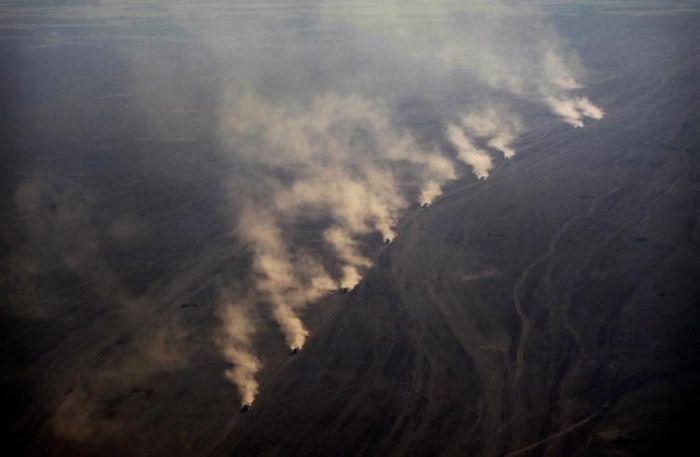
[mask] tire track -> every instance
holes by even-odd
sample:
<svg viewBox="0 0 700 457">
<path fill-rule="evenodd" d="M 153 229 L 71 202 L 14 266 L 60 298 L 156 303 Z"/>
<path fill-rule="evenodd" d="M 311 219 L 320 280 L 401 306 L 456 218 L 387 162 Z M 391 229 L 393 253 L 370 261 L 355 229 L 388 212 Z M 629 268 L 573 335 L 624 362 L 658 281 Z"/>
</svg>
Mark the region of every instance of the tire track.
<svg viewBox="0 0 700 457">
<path fill-rule="evenodd" d="M 524 353 L 531 330 L 531 322 L 523 308 L 523 304 L 521 299 L 523 287 L 529 278 L 532 271 L 547 261 L 553 256 L 562 237 L 573 225 L 589 217 L 597 210 L 600 202 L 619 191 L 624 181 L 623 176 L 618 169 L 618 165 L 626 156 L 626 154 L 617 159 L 613 167 L 618 178 L 615 186 L 600 196 L 594 199 L 585 213 L 570 219 L 563 224 L 556 230 L 551 238 L 547 251 L 528 265 L 523 271 L 513 287 L 512 299 L 514 307 L 520 323 L 521 332 L 517 342 L 516 355 L 514 366 L 513 386 L 514 406 L 513 418 L 519 415 L 521 401 L 521 383 L 524 366 Z"/>
</svg>

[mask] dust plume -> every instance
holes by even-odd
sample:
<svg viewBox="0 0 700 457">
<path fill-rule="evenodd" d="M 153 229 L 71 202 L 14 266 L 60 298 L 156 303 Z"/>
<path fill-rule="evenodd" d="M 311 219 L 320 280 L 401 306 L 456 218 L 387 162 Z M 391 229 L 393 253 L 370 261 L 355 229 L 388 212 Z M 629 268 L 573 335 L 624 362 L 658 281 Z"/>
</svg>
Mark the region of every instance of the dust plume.
<svg viewBox="0 0 700 457">
<path fill-rule="evenodd" d="M 394 241 L 400 220 L 414 201 L 427 206 L 441 196 L 446 183 L 458 177 L 457 161 L 467 165 L 479 180 L 494 172 L 494 156 L 513 157 L 517 139 L 525 129 L 520 115 L 509 106 L 544 106 L 554 115 L 579 128 L 589 119 L 602 119 L 604 112 L 584 95 L 583 68 L 536 2 L 467 2 L 418 1 L 408 9 L 396 0 L 369 2 L 352 0 L 345 2 L 302 3 L 281 13 L 273 4 L 255 9 L 217 6 L 202 15 L 188 5 L 162 6 L 198 40 L 198 54 L 209 54 L 212 62 L 205 73 L 216 89 L 215 136 L 234 164 L 229 175 L 232 225 L 237 239 L 246 245 L 253 263 L 249 277 L 234 279 L 249 283 L 257 298 L 249 306 L 264 309 L 276 321 L 289 347 L 303 347 L 309 334 L 303 320 L 306 309 L 337 289 L 353 289 L 374 263 L 368 247 L 378 240 Z M 176 136 L 184 127 L 171 108 L 195 108 L 198 96 L 177 97 L 177 86 L 169 75 L 177 73 L 179 62 L 165 55 L 155 59 L 148 50 L 132 52 L 130 63 L 151 81 L 136 83 L 136 90 L 156 112 L 147 117 L 160 131 Z M 318 43 L 333 43 L 332 48 Z"/>
<path fill-rule="evenodd" d="M 342 275 L 339 282 L 341 289 L 351 290 L 358 284 L 362 277 L 360 271 L 362 269 L 367 269 L 372 266 L 372 261 L 363 256 L 359 252 L 359 248 L 357 242 L 343 228 L 335 227 L 328 230 L 324 233 L 324 237 L 331 247 L 337 256 L 344 264 L 342 268 Z"/>
<path fill-rule="evenodd" d="M 334 290 L 352 290 L 373 262 L 361 253 L 361 246 L 374 235 L 391 242 L 396 236 L 396 226 L 411 197 L 427 204 L 441 194 L 444 183 L 456 177 L 454 163 L 437 150 L 424 147 L 406 130 L 396 125 L 386 103 L 352 95 L 327 94 L 314 96 L 307 100 L 288 100 L 284 103 L 274 102 L 249 88 L 233 88 L 222 113 L 222 137 L 253 172 L 254 182 L 244 182 L 233 196 L 234 202 L 244 208 L 238 215 L 236 232 L 242 241 L 249 244 L 253 257 L 254 283 L 262 302 L 270 305 L 272 314 L 291 348 L 302 347 L 309 333 L 300 316 L 306 308 Z M 321 238 L 328 249 L 320 253 L 308 241 Z M 299 238 L 299 226 L 304 226 L 305 237 Z M 337 266 L 329 269 L 328 262 Z"/>
<path fill-rule="evenodd" d="M 481 180 L 493 174 L 500 157 L 514 156 L 530 109 L 578 128 L 605 116 L 586 89 L 585 70 L 535 2 L 476 2 L 415 1 L 409 9 L 397 0 L 306 2 L 204 2 L 204 6 L 155 0 L 145 7 L 138 2 L 71 2 L 70 8 L 51 8 L 61 21 L 102 36 L 74 62 L 104 62 L 111 76 L 85 89 L 67 72 L 56 80 L 34 71 L 40 95 L 16 97 L 33 103 L 12 112 L 33 114 L 23 117 L 22 165 L 11 171 L 15 207 L 7 286 L 11 314 L 30 319 L 66 318 L 66 328 L 98 312 L 98 331 L 80 332 L 81 344 L 92 345 L 92 333 L 104 340 L 121 341 L 118 329 L 142 328 L 150 337 L 109 347 L 111 357 L 94 351 L 98 375 L 109 373 L 109 388 L 90 390 L 100 375 L 59 404 L 60 430 L 83 442 L 93 435 L 118 433 L 110 420 L 102 424 L 95 419 L 114 391 L 131 389 L 137 382 L 113 381 L 123 375 L 116 368 L 133 368 L 149 375 L 187 367 L 193 320 L 182 321 L 183 330 L 142 327 L 146 317 L 163 323 L 161 313 L 197 313 L 214 276 L 232 290 L 244 289 L 246 294 L 221 297 L 215 347 L 230 364 L 225 377 L 237 387 L 242 403 L 254 402 L 262 357 L 254 342 L 261 321 L 271 318 L 290 348 L 303 348 L 310 334 L 305 321 L 311 308 L 336 291 L 356 288 L 373 267 L 385 241 L 395 241 L 402 217 L 419 205 L 434 204 L 466 165 Z M 135 354 L 121 365 L 105 366 L 127 347 Z M 45 43 L 27 55 L 48 56 L 55 43 Z M 240 251 L 241 265 L 226 270 L 225 264 Z M 66 365 L 60 377 L 67 384 L 75 365 Z M 56 59 L 56 70 L 72 66 L 72 59 Z M 199 308 L 176 306 L 185 299 L 200 302 Z M 45 36 L 59 40 L 44 18 Z M 85 147 L 76 147 L 76 138 L 85 138 Z"/>
<path fill-rule="evenodd" d="M 438 197 L 442 195 L 442 190 L 441 186 L 438 182 L 434 181 L 428 181 L 424 186 L 419 195 L 418 201 L 421 206 L 425 206 L 429 205 Z"/>
<path fill-rule="evenodd" d="M 604 118 L 604 111 L 600 108 L 592 104 L 586 97 L 560 98 L 548 97 L 547 103 L 555 114 L 559 115 L 567 124 L 577 128 L 581 128 L 585 126 L 585 118 L 597 120 Z"/>
<path fill-rule="evenodd" d="M 420 1 L 408 11 L 397 1 L 383 0 L 379 4 L 353 0 L 341 3 L 310 4 L 281 16 L 274 8 L 257 9 L 254 18 L 240 10 L 222 8 L 219 15 L 197 15 L 190 7 L 183 10 L 192 30 L 217 60 L 215 80 L 221 83 L 217 119 L 216 137 L 237 164 L 230 177 L 234 232 L 251 254 L 253 271 L 247 279 L 258 297 L 250 306 L 266 307 L 290 347 L 303 347 L 309 334 L 303 320 L 306 309 L 337 289 L 353 289 L 374 263 L 366 248 L 374 241 L 394 241 L 400 219 L 414 201 L 427 206 L 441 196 L 446 183 L 459 177 L 455 162 L 465 163 L 479 180 L 488 177 L 495 168 L 493 153 L 510 159 L 516 152 L 516 141 L 525 129 L 520 115 L 508 106 L 540 105 L 573 126 L 583 126 L 585 119 L 601 119 L 604 112 L 584 96 L 580 65 L 535 2 L 512 3 L 501 1 L 477 4 Z M 407 123 L 407 114 L 418 97 L 435 111 Z M 318 44 L 314 31 L 332 31 L 333 52 Z M 303 18 L 308 27 L 300 31 L 294 20 Z"/>
<path fill-rule="evenodd" d="M 499 96 L 504 95 L 527 102 L 546 106 L 550 112 L 571 125 L 581 126 L 585 118 L 601 119 L 603 111 L 583 95 L 585 71 L 576 54 L 569 48 L 547 16 L 542 5 L 533 1 L 509 2 L 502 0 L 463 3 L 432 1 L 416 1 L 409 10 L 395 0 L 386 0 L 371 4 L 360 0 L 352 0 L 343 4 L 347 14 L 339 15 L 333 5 L 321 6 L 321 17 L 342 30 L 350 30 L 359 46 L 371 47 L 373 42 L 382 42 L 390 55 L 377 56 L 376 66 L 382 66 L 381 59 L 399 71 L 415 72 L 416 68 L 428 67 L 438 69 L 430 75 L 458 74 L 458 86 L 469 87 L 478 93 Z M 450 88 L 456 81 L 442 80 L 438 83 Z M 497 149 L 502 145 L 496 138 L 491 146 Z M 506 146 L 504 153 L 511 153 Z"/>
<path fill-rule="evenodd" d="M 252 339 L 255 329 L 249 316 L 249 312 L 244 305 L 234 303 L 226 298 L 219 309 L 219 317 L 223 323 L 217 339 L 217 343 L 225 358 L 233 365 L 225 371 L 225 377 L 237 387 L 240 397 L 241 403 L 249 405 L 253 403 L 258 391 L 258 383 L 255 376 L 262 367 L 260 360 L 255 356 L 252 346 Z"/>
<path fill-rule="evenodd" d="M 585 126 L 585 119 L 601 120 L 604 116 L 603 109 L 595 105 L 586 97 L 576 94 L 584 88 L 576 79 L 570 67 L 566 64 L 561 56 L 561 51 L 552 49 L 548 51 L 543 59 L 544 76 L 539 88 L 540 94 L 545 105 L 549 107 L 552 113 L 562 118 L 564 122 L 574 127 L 581 128 Z"/>
<path fill-rule="evenodd" d="M 279 325 L 290 348 L 302 348 L 309 333 L 298 316 L 298 312 L 336 288 L 335 283 L 320 264 L 309 255 L 302 252 L 292 255 L 283 240 L 280 228 L 269 213 L 248 209 L 242 215 L 238 228 L 240 237 L 250 244 L 253 252 L 253 266 L 255 273 L 255 288 L 272 307 L 272 314 Z"/>
<path fill-rule="evenodd" d="M 502 153 L 505 158 L 511 158 L 516 152 L 512 145 L 518 135 L 522 132 L 523 128 L 521 121 L 514 114 L 509 112 L 504 107 L 495 107 L 491 106 L 483 109 L 471 112 L 462 116 L 460 120 L 462 125 L 473 137 L 478 138 L 486 142 L 487 146 Z"/>
<path fill-rule="evenodd" d="M 477 178 L 482 179 L 488 177 L 489 173 L 493 167 L 493 161 L 489 154 L 485 151 L 475 146 L 471 140 L 466 136 L 462 128 L 454 124 L 450 124 L 447 128 L 447 136 L 454 148 L 456 149 L 458 158 L 463 162 L 471 167 L 474 174 Z"/>
</svg>

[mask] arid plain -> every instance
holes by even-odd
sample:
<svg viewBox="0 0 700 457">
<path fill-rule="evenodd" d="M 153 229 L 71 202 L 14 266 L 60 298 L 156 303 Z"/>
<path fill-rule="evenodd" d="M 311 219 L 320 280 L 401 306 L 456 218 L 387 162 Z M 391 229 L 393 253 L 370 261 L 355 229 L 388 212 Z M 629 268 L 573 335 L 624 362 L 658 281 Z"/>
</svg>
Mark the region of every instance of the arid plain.
<svg viewBox="0 0 700 457">
<path fill-rule="evenodd" d="M 693 427 L 699 405 L 700 145 L 700 11 L 680 4 L 669 7 L 618 2 L 610 5 L 555 3 L 544 7 L 555 26 L 587 66 L 586 94 L 605 109 L 605 118 L 578 129 L 551 117 L 542 106 L 522 104 L 529 127 L 515 142 L 517 156 L 498 160 L 485 181 L 467 172 L 444 186 L 443 194 L 425 209 L 415 202 L 404 210 L 389 245 L 377 233 L 363 237 L 362 252 L 373 264 L 353 291 L 328 293 L 301 313 L 311 332 L 302 351 L 292 356 L 271 315 L 256 314 L 259 393 L 250 411 L 240 413 L 240 397 L 222 373 L 230 366 L 216 345 L 220 319 L 216 307 L 222 292 L 244 291 L 252 260 L 251 246 L 233 234 L 232 207 L 241 182 L 229 178 L 247 165 L 223 152 L 214 132 L 217 97 L 209 71 L 216 60 L 179 32 L 143 26 L 159 40 L 137 40 L 121 34 L 119 21 L 96 28 L 89 22 L 31 10 L 5 15 L 0 28 L 6 113 L 2 133 L 2 357 L 3 425 L 11 455 L 71 456 L 368 455 L 598 456 L 671 455 L 683 445 L 697 448 Z M 433 138 L 442 127 L 433 113 L 454 111 L 458 101 L 446 91 L 443 97 L 406 97 L 399 106 L 398 120 L 421 137 Z M 299 224 L 289 236 L 314 249 L 316 227 Z M 144 72 L 141 86 L 126 85 L 136 68 Z"/>
</svg>

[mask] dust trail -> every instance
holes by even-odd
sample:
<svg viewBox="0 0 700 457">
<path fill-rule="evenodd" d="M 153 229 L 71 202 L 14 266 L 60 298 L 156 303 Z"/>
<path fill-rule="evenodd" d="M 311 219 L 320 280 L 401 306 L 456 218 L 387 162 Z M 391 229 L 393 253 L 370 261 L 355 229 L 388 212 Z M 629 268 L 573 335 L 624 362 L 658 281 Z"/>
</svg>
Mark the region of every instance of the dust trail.
<svg viewBox="0 0 700 457">
<path fill-rule="evenodd" d="M 248 309 L 245 305 L 235 303 L 226 298 L 219 308 L 219 317 L 223 323 L 217 339 L 217 343 L 225 358 L 233 365 L 225 371 L 225 377 L 237 387 L 242 405 L 249 405 L 253 403 L 258 392 L 258 383 L 256 375 L 263 365 L 254 353 L 252 337 L 256 329 L 250 318 Z"/>
<path fill-rule="evenodd" d="M 481 179 L 488 177 L 489 173 L 493 167 L 493 161 L 489 154 L 485 151 L 475 146 L 471 140 L 467 137 L 462 128 L 454 124 L 449 124 L 447 130 L 447 135 L 449 140 L 456 150 L 458 158 L 467 165 L 471 166 L 474 174 Z"/>
<path fill-rule="evenodd" d="M 516 152 L 512 144 L 523 131 L 523 125 L 519 118 L 513 113 L 501 106 L 489 106 L 479 110 L 473 111 L 462 116 L 460 120 L 461 124 L 473 137 L 478 138 L 486 142 L 487 146 L 502 153 L 505 158 L 511 158 Z"/>
<path fill-rule="evenodd" d="M 219 22 L 216 18 L 198 18 L 213 53 L 219 55 L 222 73 L 217 137 L 245 172 L 231 178 L 237 181 L 233 197 L 237 236 L 248 245 L 254 262 L 250 279 L 258 295 L 258 304 L 268 305 L 290 348 L 303 346 L 309 333 L 303 322 L 303 311 L 336 289 L 353 289 L 373 264 L 362 247 L 373 237 L 391 242 L 395 238 L 397 225 L 412 201 L 428 206 L 443 193 L 444 184 L 458 177 L 456 160 L 469 166 L 478 179 L 486 179 L 494 169 L 494 155 L 508 159 L 516 154 L 517 140 L 526 126 L 510 106 L 539 105 L 572 126 L 582 127 L 589 119 L 601 119 L 605 112 L 583 95 L 581 68 L 534 1 L 514 4 L 505 1 L 460 5 L 452 2 L 420 2 L 409 13 L 399 2 L 381 1 L 377 4 L 351 0 L 341 7 L 335 4 L 307 5 L 312 26 L 335 31 L 334 65 L 315 65 L 327 61 L 324 49 L 308 41 L 312 35 L 298 33 L 273 11 L 260 11 L 258 19 L 265 27 L 243 21 L 234 14 Z M 406 124 L 404 107 L 410 112 L 417 94 L 427 99 L 428 105 L 441 107 L 432 118 L 420 119 L 414 124 Z M 248 42 L 265 42 L 265 50 L 230 45 L 230 30 L 243 30 Z M 438 105 L 443 96 L 457 96 L 473 89 L 478 96 L 474 102 Z M 421 135 L 405 125 L 448 125 L 445 130 Z M 360 79 L 347 71 L 350 65 L 362 61 Z M 416 69 L 433 68 L 428 76 L 420 76 Z M 424 88 L 441 87 L 439 98 Z M 260 31 L 276 29 L 282 31 L 278 37 Z M 292 47 L 300 50 L 292 58 L 286 54 Z M 309 245 L 309 240 L 322 240 L 322 245 Z M 238 62 L 252 63 L 244 68 Z"/>
<path fill-rule="evenodd" d="M 584 97 L 565 98 L 547 97 L 546 102 L 555 114 L 559 115 L 565 122 L 574 127 L 581 128 L 585 126 L 585 118 L 599 120 L 604 117 L 604 111 L 600 108 L 594 105 L 588 98 Z"/>
<path fill-rule="evenodd" d="M 428 203 L 441 194 L 443 184 L 457 176 L 453 162 L 440 152 L 422 147 L 407 130 L 396 127 L 386 104 L 360 97 L 331 94 L 313 97 L 307 101 L 276 103 L 249 89 L 236 88 L 222 112 L 222 137 L 253 172 L 249 180 L 244 177 L 233 198 L 236 206 L 244 208 L 237 216 L 237 236 L 250 246 L 253 255 L 254 283 L 263 303 L 267 302 L 290 347 L 302 347 L 309 333 L 301 319 L 302 310 L 334 290 L 354 288 L 372 263 L 361 252 L 360 245 L 375 233 L 389 243 L 396 235 L 395 229 L 412 193 L 422 203 Z M 316 231 L 330 249 L 322 253 L 309 247 L 296 235 L 301 225 L 308 235 Z M 338 263 L 337 267 L 327 269 L 329 258 Z M 405 176 L 410 178 L 408 184 L 401 181 Z"/>
<path fill-rule="evenodd" d="M 309 333 L 298 316 L 298 312 L 336 288 L 335 283 L 322 266 L 309 255 L 301 251 L 293 256 L 283 241 L 281 232 L 274 218 L 267 212 L 249 209 L 242 214 L 239 226 L 240 236 L 247 242 L 251 244 L 254 254 L 253 266 L 255 271 L 255 287 L 272 307 L 272 313 L 284 334 L 289 348 L 302 348 Z"/>
<path fill-rule="evenodd" d="M 361 255 L 359 251 L 358 243 L 352 239 L 351 235 L 341 228 L 335 227 L 326 231 L 324 235 L 325 239 L 331 246 L 336 254 L 344 263 L 342 270 L 342 276 L 340 280 L 340 289 L 352 290 L 361 280 L 360 269 L 366 269 L 372 266 L 372 262 L 367 258 Z"/>
</svg>

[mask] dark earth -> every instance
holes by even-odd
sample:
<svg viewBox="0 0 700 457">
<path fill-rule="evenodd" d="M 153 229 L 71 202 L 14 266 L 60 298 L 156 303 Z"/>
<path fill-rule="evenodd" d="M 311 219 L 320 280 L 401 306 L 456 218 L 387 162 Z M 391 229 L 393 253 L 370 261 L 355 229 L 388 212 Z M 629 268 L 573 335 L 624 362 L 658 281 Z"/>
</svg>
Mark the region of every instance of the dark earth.
<svg viewBox="0 0 700 457">
<path fill-rule="evenodd" d="M 216 97 L 206 73 L 211 58 L 178 30 L 144 24 L 143 35 L 159 33 L 163 40 L 138 41 L 117 24 L 97 27 L 82 19 L 57 18 L 39 9 L 3 14 L 0 28 L 2 116 L 0 262 L 3 454 L 15 456 L 343 456 L 370 455 L 577 456 L 700 455 L 695 426 L 700 405 L 700 72 L 700 10 L 618 2 L 607 5 L 566 4 L 549 6 L 554 24 L 589 68 L 587 94 L 607 111 L 605 119 L 576 130 L 529 107 L 536 125 L 518 140 L 518 156 L 500 163 L 484 182 L 468 174 L 448 186 L 443 196 L 424 209 L 415 204 L 406 214 L 391 245 L 374 238 L 367 245 L 377 264 L 354 290 L 330 295 L 303 316 L 312 330 L 307 345 L 292 358 L 269 317 L 256 337 L 264 362 L 260 396 L 244 415 L 234 388 L 222 377 L 226 365 L 210 337 L 219 324 L 214 307 L 220 288 L 244 276 L 250 268 L 250 251 L 232 236 L 226 176 L 239 165 L 222 151 L 214 135 Z M 128 86 L 126 55 L 160 59 L 177 74 L 167 85 Z M 160 119 L 144 112 L 176 112 Z"/>
</svg>

